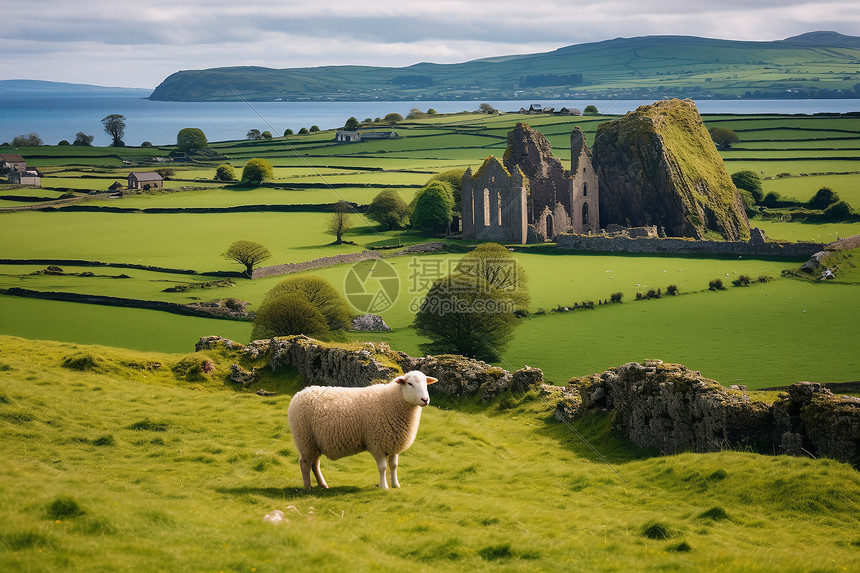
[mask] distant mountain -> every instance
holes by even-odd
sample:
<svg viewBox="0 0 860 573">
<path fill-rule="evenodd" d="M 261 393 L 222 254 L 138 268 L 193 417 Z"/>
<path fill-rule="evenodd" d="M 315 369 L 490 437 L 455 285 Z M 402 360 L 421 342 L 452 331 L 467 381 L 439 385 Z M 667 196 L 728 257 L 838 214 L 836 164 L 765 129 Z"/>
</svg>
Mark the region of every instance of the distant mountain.
<svg viewBox="0 0 860 573">
<path fill-rule="evenodd" d="M 136 88 L 108 87 L 83 84 L 32 80 L 14 79 L 12 80 L 0 80 L 0 94 L 37 93 L 78 93 L 83 94 L 108 93 L 139 94 L 145 98 L 151 90 Z"/>
<path fill-rule="evenodd" d="M 151 93 L 150 99 L 168 101 L 345 101 L 588 99 L 659 99 L 681 97 L 725 99 L 740 98 L 860 98 L 860 38 L 831 32 L 811 32 L 783 40 L 763 42 L 734 41 L 680 36 L 647 36 L 573 45 L 545 53 L 494 57 L 455 64 L 421 63 L 406 67 L 335 66 L 282 69 L 255 67 L 230 67 L 174 72 Z"/>
</svg>

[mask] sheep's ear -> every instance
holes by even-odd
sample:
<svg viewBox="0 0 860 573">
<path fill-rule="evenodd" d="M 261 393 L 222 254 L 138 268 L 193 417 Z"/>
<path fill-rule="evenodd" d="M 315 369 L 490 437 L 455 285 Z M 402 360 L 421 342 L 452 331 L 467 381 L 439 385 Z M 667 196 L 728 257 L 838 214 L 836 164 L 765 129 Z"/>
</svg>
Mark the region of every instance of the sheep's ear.
<svg viewBox="0 0 860 573">
<path fill-rule="evenodd" d="M 392 381 L 398 383 L 402 385 L 407 383 L 406 376 L 402 375 L 397 377 Z"/>
<path fill-rule="evenodd" d="M 437 382 L 438 380 L 437 378 L 431 377 L 427 376 L 429 377 L 426 377 L 427 383 L 427 385 L 433 384 Z"/>
</svg>

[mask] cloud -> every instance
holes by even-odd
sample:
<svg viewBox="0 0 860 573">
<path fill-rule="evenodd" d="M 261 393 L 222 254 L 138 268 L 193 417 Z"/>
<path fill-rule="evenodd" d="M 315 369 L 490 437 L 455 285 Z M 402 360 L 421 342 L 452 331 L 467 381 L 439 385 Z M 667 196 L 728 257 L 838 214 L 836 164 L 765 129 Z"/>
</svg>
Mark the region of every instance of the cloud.
<svg viewBox="0 0 860 573">
<path fill-rule="evenodd" d="M 663 34 L 689 35 L 740 40 L 774 40 L 814 30 L 833 30 L 852 35 L 860 34 L 860 3 L 839 1 L 731 0 L 691 0 L 681 3 L 652 0 L 590 1 L 573 4 L 556 0 L 527 2 L 507 0 L 365 0 L 325 0 L 314 2 L 287 0 L 149 0 L 144 3 L 122 3 L 106 0 L 4 0 L 4 33 L 0 41 L 0 49 L 6 56 L 0 63 L 0 79 L 28 78 L 150 88 L 177 70 L 240 65 L 258 65 L 277 68 L 343 64 L 405 66 L 422 61 L 449 63 L 500 55 L 547 51 L 567 45 L 623 37 Z"/>
</svg>

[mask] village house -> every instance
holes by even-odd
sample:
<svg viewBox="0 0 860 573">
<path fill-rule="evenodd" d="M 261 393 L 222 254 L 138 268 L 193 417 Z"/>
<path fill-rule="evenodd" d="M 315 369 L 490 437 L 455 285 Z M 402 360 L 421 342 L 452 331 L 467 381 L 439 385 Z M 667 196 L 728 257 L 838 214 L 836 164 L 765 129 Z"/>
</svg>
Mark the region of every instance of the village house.
<svg viewBox="0 0 860 573">
<path fill-rule="evenodd" d="M 136 190 L 146 190 L 154 188 L 163 188 L 164 184 L 162 176 L 155 172 L 131 172 L 128 177 L 128 188 Z"/>
<path fill-rule="evenodd" d="M 26 160 L 19 154 L 0 154 L 0 170 L 5 170 L 7 169 L 11 171 L 16 169 L 20 171 L 26 171 Z"/>
<path fill-rule="evenodd" d="M 9 173 L 8 182 L 12 184 L 41 187 L 41 181 L 40 174 L 35 170 L 20 170 L 16 168 Z"/>
</svg>

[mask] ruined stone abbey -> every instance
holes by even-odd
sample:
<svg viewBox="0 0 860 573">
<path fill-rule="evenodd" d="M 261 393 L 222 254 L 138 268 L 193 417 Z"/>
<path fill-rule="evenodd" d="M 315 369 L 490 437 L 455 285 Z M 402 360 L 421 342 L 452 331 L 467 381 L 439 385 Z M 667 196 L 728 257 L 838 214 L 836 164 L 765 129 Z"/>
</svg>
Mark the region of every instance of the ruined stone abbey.
<svg viewBox="0 0 860 573">
<path fill-rule="evenodd" d="M 571 161 L 569 172 L 552 154 L 549 141 L 540 133 L 519 122 L 508 135 L 508 146 L 503 163 L 490 155 L 475 174 L 469 167 L 464 176 L 462 186 L 463 238 L 525 243 L 542 242 L 564 232 L 583 234 L 599 232 L 598 182 L 591 155 L 580 129 L 576 127 L 570 137 Z"/>
</svg>

